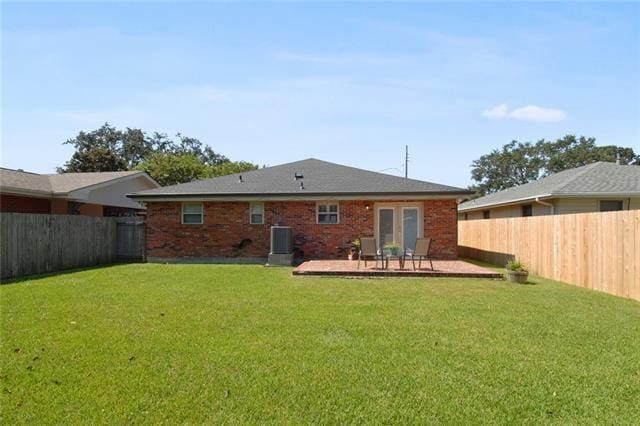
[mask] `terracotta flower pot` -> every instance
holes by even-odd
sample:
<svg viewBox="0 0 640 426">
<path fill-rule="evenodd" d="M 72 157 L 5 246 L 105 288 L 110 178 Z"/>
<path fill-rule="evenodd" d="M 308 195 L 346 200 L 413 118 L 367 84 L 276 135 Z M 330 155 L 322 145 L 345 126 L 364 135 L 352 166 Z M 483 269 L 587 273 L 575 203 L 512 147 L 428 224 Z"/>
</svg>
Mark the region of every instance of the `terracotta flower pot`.
<svg viewBox="0 0 640 426">
<path fill-rule="evenodd" d="M 508 282 L 521 283 L 523 284 L 526 283 L 528 278 L 529 272 L 525 271 L 519 271 L 507 270 L 505 276 Z"/>
</svg>

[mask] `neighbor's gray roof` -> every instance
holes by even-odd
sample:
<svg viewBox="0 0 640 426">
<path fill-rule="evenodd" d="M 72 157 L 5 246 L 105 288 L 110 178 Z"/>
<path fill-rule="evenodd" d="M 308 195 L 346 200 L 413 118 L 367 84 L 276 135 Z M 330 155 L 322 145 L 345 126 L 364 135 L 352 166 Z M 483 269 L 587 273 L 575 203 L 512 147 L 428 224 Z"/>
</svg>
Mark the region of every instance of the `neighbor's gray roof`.
<svg viewBox="0 0 640 426">
<path fill-rule="evenodd" d="M 145 173 L 140 171 L 106 172 L 73 173 L 53 174 L 39 174 L 12 169 L 0 168 L 0 190 L 7 192 L 12 190 L 45 195 L 62 195 L 70 192 L 121 178 L 127 176 Z"/>
<path fill-rule="evenodd" d="M 31 192 L 41 194 L 51 194 L 52 190 L 50 182 L 47 176 L 29 172 L 25 172 L 20 170 L 15 170 L 3 168 L 0 168 L 0 189 L 12 189 Z"/>
<path fill-rule="evenodd" d="M 514 187 L 466 202 L 460 204 L 458 210 L 466 211 L 529 200 L 539 198 L 578 196 L 640 196 L 640 166 L 630 165 L 620 165 L 604 162 L 598 162 L 587 165 L 563 171 L 529 183 Z"/>
<path fill-rule="evenodd" d="M 410 194 L 415 195 L 467 195 L 472 192 L 460 188 L 373 172 L 314 159 L 307 159 L 301 161 L 224 176 L 153 189 L 129 195 L 134 198 L 151 199 L 165 197 L 207 196 L 214 197 L 237 196 L 282 196 L 351 195 L 363 194 L 380 195 Z M 297 180 L 293 177 L 296 172 L 302 174 L 304 178 Z M 304 189 L 299 188 L 302 181 Z"/>
<path fill-rule="evenodd" d="M 103 183 L 124 177 L 144 173 L 140 171 L 122 171 L 118 172 L 97 172 L 75 173 L 67 173 L 46 175 L 51 183 L 51 186 L 54 193 L 66 193 L 91 186 Z"/>
</svg>

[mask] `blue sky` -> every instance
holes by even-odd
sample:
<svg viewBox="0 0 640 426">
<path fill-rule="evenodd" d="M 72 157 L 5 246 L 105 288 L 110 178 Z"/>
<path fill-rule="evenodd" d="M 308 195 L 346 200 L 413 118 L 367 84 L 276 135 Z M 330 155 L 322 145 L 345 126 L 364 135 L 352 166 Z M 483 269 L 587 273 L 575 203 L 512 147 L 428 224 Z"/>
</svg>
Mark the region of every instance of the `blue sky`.
<svg viewBox="0 0 640 426">
<path fill-rule="evenodd" d="M 616 144 L 640 149 L 640 3 L 353 3 L 303 4 L 281 3 L 242 4 L 110 3 L 2 3 L 2 166 L 51 173 L 72 154 L 71 148 L 60 144 L 81 130 L 95 129 L 103 123 L 197 137 L 230 158 L 270 165 L 311 157 L 393 174 L 402 174 L 405 143 L 410 149 L 409 177 L 460 186 L 470 185 L 470 164 L 475 158 L 513 140 L 555 139 L 569 133 L 596 137 L 599 145 Z"/>
</svg>

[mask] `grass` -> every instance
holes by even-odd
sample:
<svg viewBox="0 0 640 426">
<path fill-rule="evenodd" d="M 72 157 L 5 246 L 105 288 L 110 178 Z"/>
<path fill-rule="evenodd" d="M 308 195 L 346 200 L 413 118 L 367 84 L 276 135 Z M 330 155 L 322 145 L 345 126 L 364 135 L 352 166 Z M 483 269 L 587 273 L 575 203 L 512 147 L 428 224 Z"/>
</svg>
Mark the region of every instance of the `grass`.
<svg viewBox="0 0 640 426">
<path fill-rule="evenodd" d="M 0 386 L 3 424 L 26 423 L 363 423 L 635 423 L 640 416 L 640 303 L 532 277 L 535 285 L 514 285 L 502 281 L 473 279 L 355 279 L 292 277 L 289 269 L 240 266 L 131 264 L 66 273 L 0 286 L 2 329 Z"/>
</svg>

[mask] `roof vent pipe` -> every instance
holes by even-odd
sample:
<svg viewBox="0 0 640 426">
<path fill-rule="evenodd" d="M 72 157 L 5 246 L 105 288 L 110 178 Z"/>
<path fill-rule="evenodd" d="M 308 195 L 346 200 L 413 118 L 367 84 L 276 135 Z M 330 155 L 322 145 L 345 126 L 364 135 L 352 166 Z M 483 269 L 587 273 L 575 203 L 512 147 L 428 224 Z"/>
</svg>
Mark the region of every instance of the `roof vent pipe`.
<svg viewBox="0 0 640 426">
<path fill-rule="evenodd" d="M 305 189 L 304 186 L 303 182 L 301 180 L 300 185 L 300 190 L 304 190 Z"/>
<path fill-rule="evenodd" d="M 242 175 L 239 175 L 238 180 L 239 183 L 242 183 L 243 181 Z"/>
</svg>

